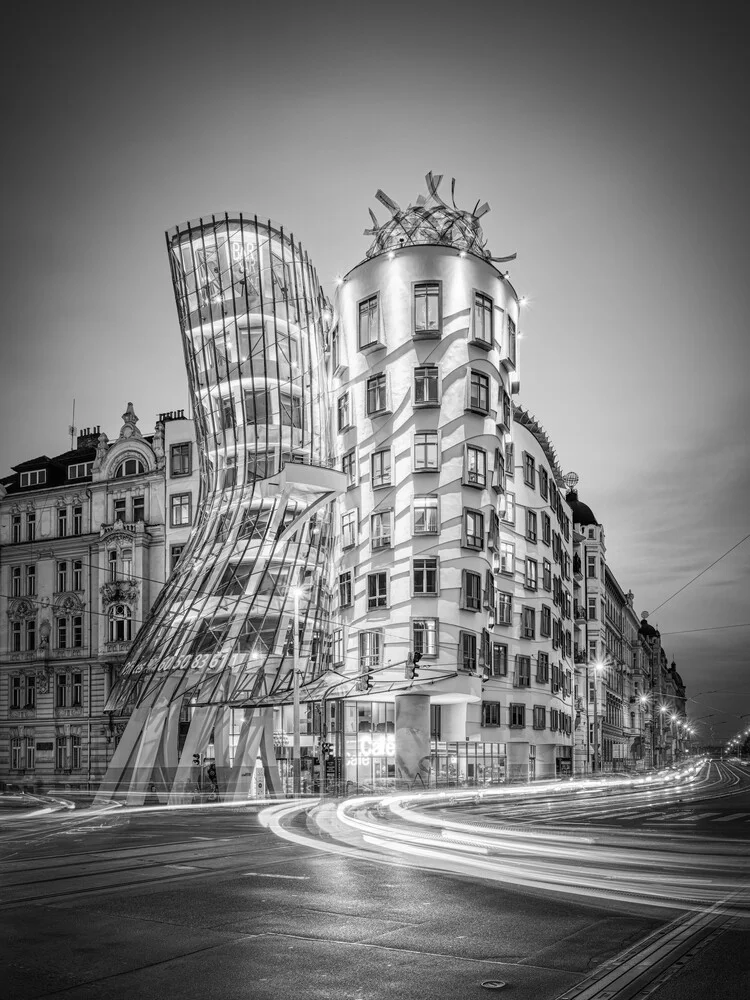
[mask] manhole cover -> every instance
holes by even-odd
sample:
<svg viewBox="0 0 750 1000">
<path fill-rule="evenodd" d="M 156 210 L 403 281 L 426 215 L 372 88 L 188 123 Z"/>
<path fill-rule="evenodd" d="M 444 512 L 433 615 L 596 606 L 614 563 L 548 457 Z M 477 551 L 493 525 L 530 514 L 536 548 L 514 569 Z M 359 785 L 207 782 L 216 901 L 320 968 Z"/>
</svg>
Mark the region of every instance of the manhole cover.
<svg viewBox="0 0 750 1000">
<path fill-rule="evenodd" d="M 483 988 L 493 990 L 498 990 L 504 988 L 506 984 L 505 982 L 496 980 L 490 980 L 484 981 L 481 984 Z"/>
</svg>

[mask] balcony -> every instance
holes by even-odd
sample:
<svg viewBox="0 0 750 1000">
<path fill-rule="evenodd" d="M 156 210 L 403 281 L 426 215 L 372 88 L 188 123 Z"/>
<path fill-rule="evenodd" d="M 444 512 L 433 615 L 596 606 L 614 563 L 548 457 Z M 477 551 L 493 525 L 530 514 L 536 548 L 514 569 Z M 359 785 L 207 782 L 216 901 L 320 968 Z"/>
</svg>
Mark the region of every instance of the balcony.
<svg viewBox="0 0 750 1000">
<path fill-rule="evenodd" d="M 578 554 L 574 554 L 573 559 L 573 575 L 576 580 L 583 580 L 582 566 L 580 557 Z"/>
<path fill-rule="evenodd" d="M 574 619 L 576 623 L 581 622 L 585 622 L 587 619 L 587 615 L 585 610 L 582 605 L 574 604 Z"/>
</svg>

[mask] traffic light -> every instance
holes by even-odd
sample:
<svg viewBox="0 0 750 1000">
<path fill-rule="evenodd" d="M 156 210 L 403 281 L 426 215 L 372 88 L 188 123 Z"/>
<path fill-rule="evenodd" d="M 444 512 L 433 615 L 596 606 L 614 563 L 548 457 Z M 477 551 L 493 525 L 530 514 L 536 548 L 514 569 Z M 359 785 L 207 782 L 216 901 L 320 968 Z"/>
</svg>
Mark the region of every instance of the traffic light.
<svg viewBox="0 0 750 1000">
<path fill-rule="evenodd" d="M 193 753 L 192 758 L 193 766 L 199 767 L 201 764 L 201 753 Z"/>
<path fill-rule="evenodd" d="M 417 652 L 411 653 L 410 651 L 407 655 L 406 678 L 413 680 L 418 677 L 418 665 L 422 657 L 422 652 Z"/>
</svg>

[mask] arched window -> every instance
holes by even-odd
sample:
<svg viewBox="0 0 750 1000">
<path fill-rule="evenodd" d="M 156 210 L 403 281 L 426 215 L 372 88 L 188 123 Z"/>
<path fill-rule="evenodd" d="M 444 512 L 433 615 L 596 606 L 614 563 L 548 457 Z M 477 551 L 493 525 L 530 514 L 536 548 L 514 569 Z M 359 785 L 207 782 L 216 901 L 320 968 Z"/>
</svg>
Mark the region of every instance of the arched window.
<svg viewBox="0 0 750 1000">
<path fill-rule="evenodd" d="M 120 463 L 115 473 L 115 478 L 120 478 L 142 474 L 146 471 L 143 463 L 140 459 L 130 458 Z"/>
<path fill-rule="evenodd" d="M 116 604 L 111 609 L 109 615 L 109 642 L 116 642 L 131 641 L 132 612 L 126 605 L 120 604 Z"/>
</svg>

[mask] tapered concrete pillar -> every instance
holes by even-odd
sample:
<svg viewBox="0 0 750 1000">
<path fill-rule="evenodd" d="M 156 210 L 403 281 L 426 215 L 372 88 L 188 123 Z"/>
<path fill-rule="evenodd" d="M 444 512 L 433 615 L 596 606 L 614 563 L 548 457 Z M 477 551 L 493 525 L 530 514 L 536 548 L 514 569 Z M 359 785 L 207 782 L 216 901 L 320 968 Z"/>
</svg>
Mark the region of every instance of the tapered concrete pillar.
<svg viewBox="0 0 750 1000">
<path fill-rule="evenodd" d="M 396 782 L 399 788 L 420 790 L 428 787 L 430 770 L 430 700 L 427 694 L 409 694 L 396 695 L 395 704 Z"/>
<path fill-rule="evenodd" d="M 510 782 L 527 782 L 529 779 L 529 742 L 507 742 L 506 750 L 508 778 Z"/>
</svg>

